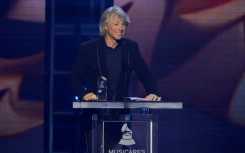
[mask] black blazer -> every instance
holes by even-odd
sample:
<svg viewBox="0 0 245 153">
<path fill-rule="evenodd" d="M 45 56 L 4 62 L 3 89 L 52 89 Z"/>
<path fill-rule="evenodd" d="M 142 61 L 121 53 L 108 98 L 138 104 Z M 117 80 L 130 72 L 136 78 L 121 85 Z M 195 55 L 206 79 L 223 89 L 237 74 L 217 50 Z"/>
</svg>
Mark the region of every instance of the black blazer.
<svg viewBox="0 0 245 153">
<path fill-rule="evenodd" d="M 96 81 L 98 77 L 103 76 L 107 78 L 106 56 L 105 51 L 105 45 L 106 45 L 104 37 L 101 37 L 81 44 L 80 48 L 80 52 L 72 69 L 70 77 L 70 83 L 75 92 L 75 94 L 82 97 L 86 94 L 90 92 L 97 93 L 97 86 Z M 144 61 L 140 53 L 137 42 L 129 39 L 123 38 L 121 43 L 122 49 L 121 47 L 122 55 L 122 68 L 117 86 L 116 94 L 114 95 L 116 100 L 122 100 L 123 97 L 127 96 L 127 93 L 129 81 L 132 71 L 134 71 L 141 82 L 142 82 L 144 87 L 147 94 L 154 94 L 158 95 L 157 87 L 155 82 L 148 67 Z M 107 98 L 111 101 L 111 96 Z M 126 84 L 124 83 L 126 78 Z"/>
</svg>

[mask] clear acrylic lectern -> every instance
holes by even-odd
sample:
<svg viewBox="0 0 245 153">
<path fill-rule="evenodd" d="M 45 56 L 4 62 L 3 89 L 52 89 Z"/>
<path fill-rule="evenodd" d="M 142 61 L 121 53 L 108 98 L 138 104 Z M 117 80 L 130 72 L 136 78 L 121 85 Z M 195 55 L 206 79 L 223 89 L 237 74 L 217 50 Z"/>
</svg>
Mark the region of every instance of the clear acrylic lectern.
<svg viewBox="0 0 245 153">
<path fill-rule="evenodd" d="M 92 149 L 93 153 L 122 153 L 126 152 L 139 153 L 157 153 L 157 117 L 149 114 L 141 115 L 132 115 L 128 114 L 114 115 L 96 115 L 96 113 L 93 117 L 93 123 L 92 138 L 93 142 Z"/>
<path fill-rule="evenodd" d="M 140 114 L 94 114 L 92 118 L 92 153 L 158 153 L 158 136 L 158 119 L 156 114 L 150 114 L 148 109 L 182 109 L 182 103 L 178 102 L 163 102 L 147 101 L 135 102 L 129 101 L 131 102 L 73 102 L 73 108 L 83 108 L 87 109 L 91 108 L 106 109 L 140 109 L 142 110 Z"/>
</svg>

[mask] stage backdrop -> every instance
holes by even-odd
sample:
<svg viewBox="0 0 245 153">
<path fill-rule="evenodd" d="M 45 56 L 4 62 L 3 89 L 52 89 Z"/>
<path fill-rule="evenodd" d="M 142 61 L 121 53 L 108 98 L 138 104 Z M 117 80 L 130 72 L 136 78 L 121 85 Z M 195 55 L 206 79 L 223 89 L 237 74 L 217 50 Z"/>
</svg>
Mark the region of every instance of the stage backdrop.
<svg viewBox="0 0 245 153">
<path fill-rule="evenodd" d="M 45 0 L 1 0 L 0 3 L 0 153 L 43 153 L 43 105 L 44 93 L 43 89 L 44 67 L 44 40 L 45 4 Z"/>
<path fill-rule="evenodd" d="M 130 17 L 132 21 L 125 36 L 138 41 L 142 54 L 153 72 L 158 84 L 163 101 L 181 101 L 186 105 L 194 106 L 196 108 L 208 112 L 218 119 L 227 121 L 237 126 L 245 128 L 245 52 L 244 28 L 245 1 L 243 0 L 162 0 L 115 0 L 115 5 L 122 6 Z M 134 84 L 131 91 L 137 91 L 137 93 L 133 93 L 144 97 L 144 91 L 141 86 L 134 80 Z"/>
</svg>

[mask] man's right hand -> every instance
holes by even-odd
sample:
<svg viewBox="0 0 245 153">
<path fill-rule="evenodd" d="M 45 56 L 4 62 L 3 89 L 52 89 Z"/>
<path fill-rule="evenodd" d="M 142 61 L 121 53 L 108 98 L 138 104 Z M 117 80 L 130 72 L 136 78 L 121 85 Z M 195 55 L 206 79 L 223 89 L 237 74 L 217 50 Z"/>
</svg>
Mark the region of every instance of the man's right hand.
<svg viewBox="0 0 245 153">
<path fill-rule="evenodd" d="M 82 99 L 86 101 L 94 101 L 98 99 L 96 95 L 95 94 L 91 92 L 92 93 L 89 93 L 84 96 L 83 97 Z"/>
</svg>

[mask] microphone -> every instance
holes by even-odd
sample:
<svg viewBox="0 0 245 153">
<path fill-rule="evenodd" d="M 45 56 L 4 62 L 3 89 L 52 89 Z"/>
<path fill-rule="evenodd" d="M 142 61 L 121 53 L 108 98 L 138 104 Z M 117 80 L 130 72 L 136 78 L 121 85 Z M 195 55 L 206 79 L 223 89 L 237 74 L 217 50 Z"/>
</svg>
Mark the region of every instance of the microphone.
<svg viewBox="0 0 245 153">
<path fill-rule="evenodd" d="M 127 88 L 127 73 L 129 66 L 129 53 L 128 51 L 127 61 L 125 62 L 124 60 L 122 63 L 122 68 L 124 75 L 124 89 L 125 87 L 124 91 L 125 93 L 124 94 L 124 98 L 123 98 L 125 102 L 127 99 L 127 91 L 128 93 Z"/>
<path fill-rule="evenodd" d="M 122 68 L 124 75 L 124 93 L 125 91 L 123 99 L 125 102 L 127 99 L 127 79 L 126 81 L 127 77 L 127 68 L 128 70 L 127 65 L 124 61 L 122 64 Z"/>
</svg>

